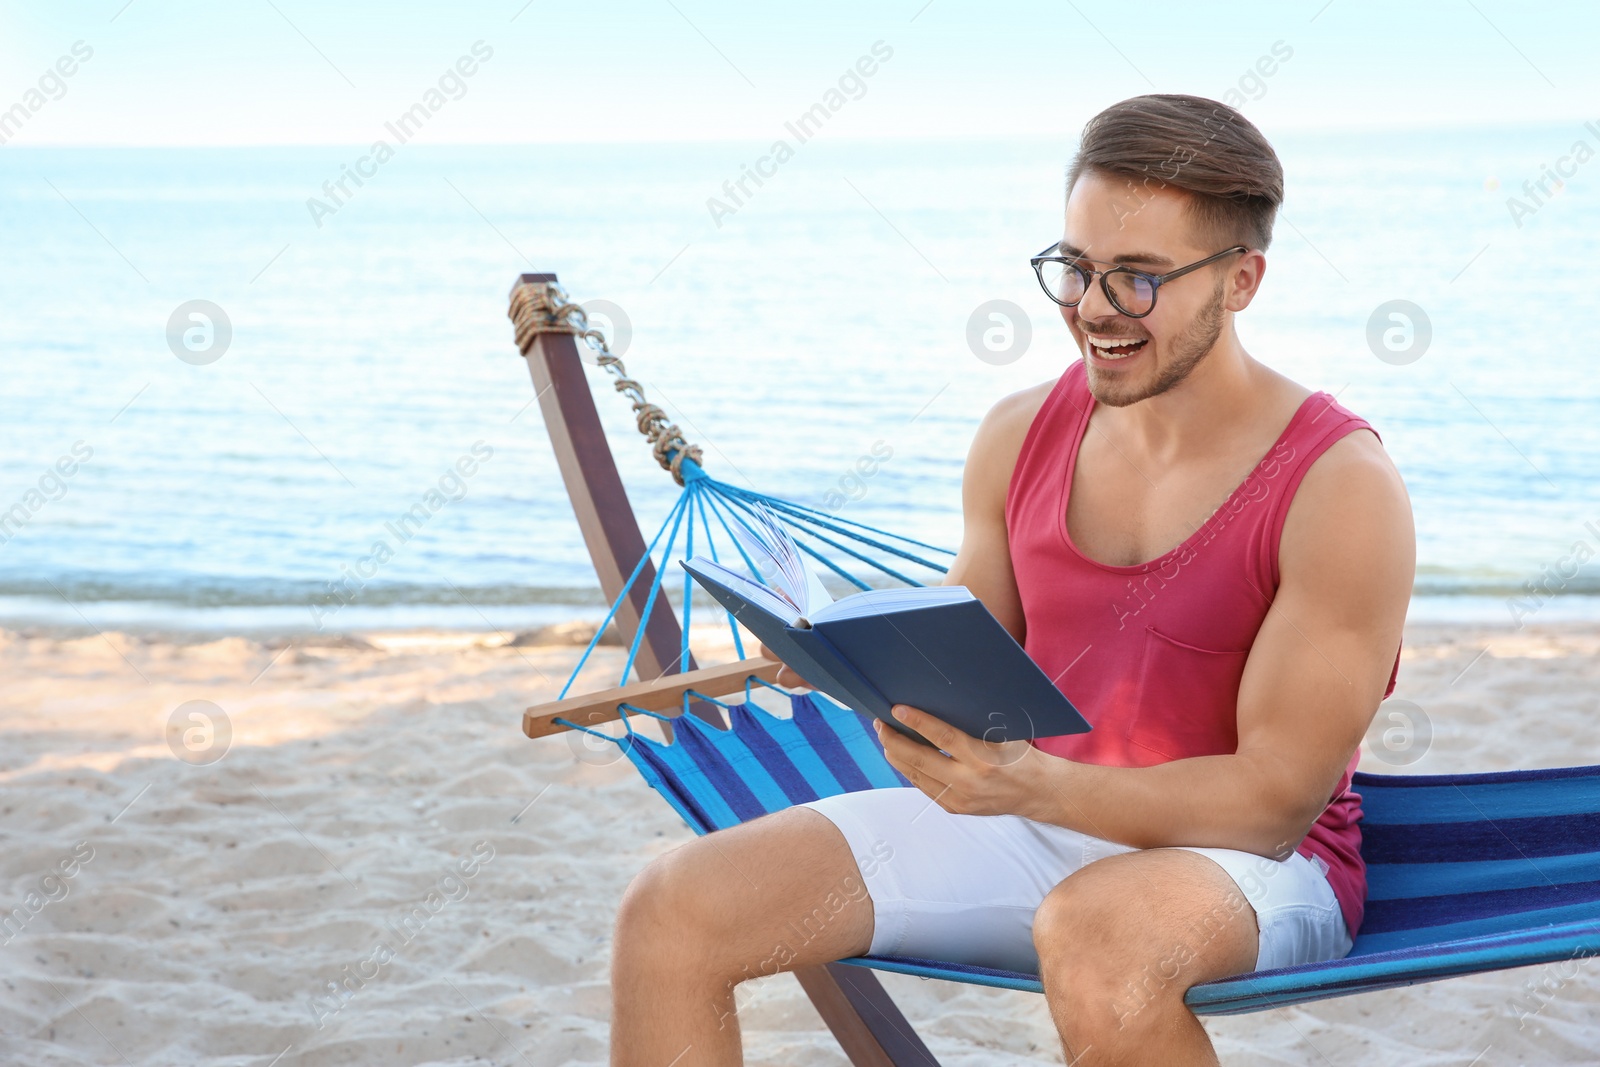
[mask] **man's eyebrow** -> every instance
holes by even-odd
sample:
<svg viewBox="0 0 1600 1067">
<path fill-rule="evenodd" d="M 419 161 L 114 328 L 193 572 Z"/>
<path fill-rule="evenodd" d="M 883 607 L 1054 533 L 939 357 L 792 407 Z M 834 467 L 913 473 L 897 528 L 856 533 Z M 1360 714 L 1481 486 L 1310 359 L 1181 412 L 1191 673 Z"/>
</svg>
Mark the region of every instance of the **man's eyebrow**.
<svg viewBox="0 0 1600 1067">
<path fill-rule="evenodd" d="M 1175 266 L 1174 261 L 1167 257 L 1147 252 L 1136 252 L 1117 256 L 1110 261 L 1115 264 L 1141 264 L 1159 268 Z M 1077 258 L 1087 258 L 1086 253 L 1082 250 L 1063 242 L 1058 245 L 1060 255 Z"/>
</svg>

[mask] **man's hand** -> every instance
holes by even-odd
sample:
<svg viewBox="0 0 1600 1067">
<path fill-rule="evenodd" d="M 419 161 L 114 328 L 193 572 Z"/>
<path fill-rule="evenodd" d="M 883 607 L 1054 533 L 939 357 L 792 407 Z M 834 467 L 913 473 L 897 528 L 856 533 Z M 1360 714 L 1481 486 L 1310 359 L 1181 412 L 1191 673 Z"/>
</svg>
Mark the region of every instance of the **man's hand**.
<svg viewBox="0 0 1600 1067">
<path fill-rule="evenodd" d="M 815 689 L 816 687 L 812 685 L 799 676 L 793 669 L 785 664 L 781 666 L 776 679 L 776 684 L 790 688 L 802 688 Z M 760 651 L 760 655 L 768 659 L 781 662 L 780 658 L 762 642 L 758 642 Z"/>
<path fill-rule="evenodd" d="M 1067 761 L 1046 755 L 1024 740 L 994 742 L 977 739 L 927 712 L 905 705 L 894 705 L 895 718 L 944 751 L 924 747 L 875 718 L 874 725 L 890 764 L 942 807 L 953 814 L 990 815 L 1012 814 L 1037 819 L 1050 806 L 1040 803 L 1040 795 L 1051 793 L 1055 786 L 1047 780 L 1048 772 L 1069 766 Z"/>
<path fill-rule="evenodd" d="M 889 763 L 950 813 L 982 815 L 1014 814 L 1039 818 L 1049 806 L 1039 803 L 1039 795 L 1055 788 L 1044 776 L 1056 764 L 1067 766 L 1067 761 L 1047 756 L 1026 741 L 992 742 L 976 739 L 927 712 L 905 705 L 893 706 L 899 720 L 943 751 L 921 745 L 874 718 L 873 722 Z M 777 684 L 791 688 L 815 688 L 785 664 L 776 678 Z M 759 643 L 760 654 L 767 659 L 780 659 L 763 643 Z"/>
</svg>

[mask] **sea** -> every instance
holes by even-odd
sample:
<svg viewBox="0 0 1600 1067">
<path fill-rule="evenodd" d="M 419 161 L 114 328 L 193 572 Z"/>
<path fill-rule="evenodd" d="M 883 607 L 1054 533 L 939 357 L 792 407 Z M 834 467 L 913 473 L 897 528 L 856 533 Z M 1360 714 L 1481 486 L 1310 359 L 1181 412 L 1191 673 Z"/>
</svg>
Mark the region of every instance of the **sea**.
<svg viewBox="0 0 1600 1067">
<path fill-rule="evenodd" d="M 0 626 L 226 632 L 430 627 L 514 631 L 606 611 L 506 309 L 521 272 L 552 272 L 609 332 L 629 374 L 703 452 L 705 470 L 722 481 L 951 549 L 959 543 L 962 460 L 982 414 L 1005 394 L 1058 375 L 1076 355 L 1065 327 L 1036 285 L 1027 260 L 1059 236 L 1070 141 L 1055 139 L 852 141 L 818 136 L 776 163 L 759 142 L 462 146 L 402 144 L 380 162 L 361 146 L 230 148 L 25 148 L 0 149 L 0 368 Z M 1327 390 L 1377 429 L 1410 490 L 1419 544 L 1412 619 L 1527 623 L 1600 617 L 1600 349 L 1600 165 L 1575 149 L 1600 139 L 1578 125 L 1302 133 L 1276 138 L 1288 184 L 1262 292 L 1237 325 L 1251 354 L 1311 388 Z M 683 491 L 655 463 L 607 369 L 585 369 L 639 524 L 652 535 Z"/>
</svg>

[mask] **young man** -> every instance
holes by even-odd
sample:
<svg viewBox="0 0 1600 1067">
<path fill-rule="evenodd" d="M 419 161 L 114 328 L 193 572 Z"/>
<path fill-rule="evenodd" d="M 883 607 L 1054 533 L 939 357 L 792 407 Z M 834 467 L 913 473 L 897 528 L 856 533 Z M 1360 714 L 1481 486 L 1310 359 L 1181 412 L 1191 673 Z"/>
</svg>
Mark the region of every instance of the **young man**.
<svg viewBox="0 0 1600 1067">
<path fill-rule="evenodd" d="M 903 720 L 942 749 L 930 751 L 879 725 L 886 756 L 916 787 L 831 796 L 697 839 L 652 862 L 630 885 L 617 920 L 613 965 L 613 1064 L 738 1064 L 734 985 L 752 975 L 869 953 L 932 958 L 1039 973 L 1069 1064 L 1215 1064 L 1209 1037 L 1182 1000 L 1190 985 L 1244 972 L 1336 958 L 1349 952 L 1365 901 L 1357 795 L 1348 789 L 1363 734 L 1394 683 L 1414 568 L 1414 534 L 1406 489 L 1372 429 L 1324 392 L 1314 393 L 1252 358 L 1233 327 L 1260 287 L 1283 177 L 1275 151 L 1249 122 L 1227 106 L 1191 96 L 1151 95 L 1120 102 L 1089 122 L 1070 171 L 1063 237 L 1033 261 L 1081 352 L 1063 376 L 1001 399 L 982 421 L 966 458 L 963 543 L 945 582 L 969 586 L 1094 725 L 1090 734 L 992 745 L 969 737 L 915 708 Z"/>
</svg>

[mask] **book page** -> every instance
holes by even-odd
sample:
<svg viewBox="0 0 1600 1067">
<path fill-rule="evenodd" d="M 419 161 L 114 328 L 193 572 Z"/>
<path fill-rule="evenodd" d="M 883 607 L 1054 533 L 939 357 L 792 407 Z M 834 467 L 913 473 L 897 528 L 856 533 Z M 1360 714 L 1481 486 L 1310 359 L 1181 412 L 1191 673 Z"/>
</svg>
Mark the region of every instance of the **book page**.
<svg viewBox="0 0 1600 1067">
<path fill-rule="evenodd" d="M 758 609 L 766 612 L 788 625 L 795 625 L 799 620 L 788 600 L 767 586 L 751 579 L 743 574 L 716 561 L 697 555 L 680 563 L 704 585 L 706 576 L 717 581 Z M 736 617 L 749 623 L 736 613 Z"/>
<path fill-rule="evenodd" d="M 814 567 L 806 564 L 805 569 L 807 581 L 807 600 L 804 615 L 808 619 L 834 601 L 831 595 L 823 584 Z"/>
<path fill-rule="evenodd" d="M 796 615 L 804 616 L 832 600 L 820 581 L 806 564 L 799 547 L 770 507 L 756 500 L 746 515 L 736 517 L 737 521 L 730 527 L 758 571 L 757 577 L 792 606 Z"/>
<path fill-rule="evenodd" d="M 975 599 L 966 586 L 937 585 L 917 587 L 892 587 L 868 590 L 849 595 L 824 607 L 811 618 L 814 623 L 890 613 L 970 600 Z"/>
</svg>

